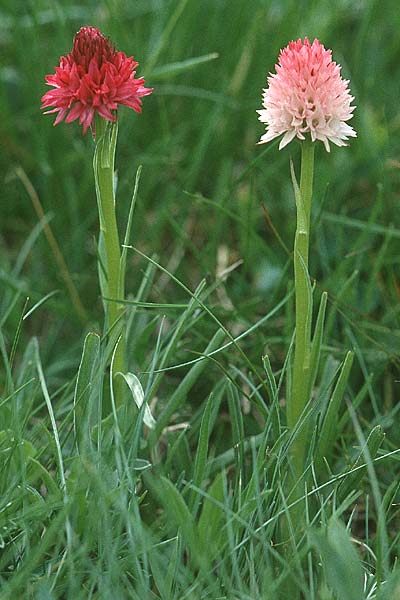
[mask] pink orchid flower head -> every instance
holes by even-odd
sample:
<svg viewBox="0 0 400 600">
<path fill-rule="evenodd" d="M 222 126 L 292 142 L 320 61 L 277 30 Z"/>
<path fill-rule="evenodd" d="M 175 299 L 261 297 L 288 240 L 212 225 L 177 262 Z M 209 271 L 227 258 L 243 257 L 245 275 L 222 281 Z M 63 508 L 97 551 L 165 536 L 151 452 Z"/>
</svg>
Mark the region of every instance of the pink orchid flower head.
<svg viewBox="0 0 400 600">
<path fill-rule="evenodd" d="M 258 111 L 260 121 L 266 124 L 266 131 L 259 141 L 260 145 L 284 134 L 278 149 L 283 148 L 296 137 L 301 140 L 305 140 L 305 134 L 309 134 L 313 143 L 318 140 L 323 141 L 326 151 L 330 151 L 329 141 L 340 146 L 346 146 L 349 137 L 356 137 L 356 131 L 346 123 L 352 118 L 355 107 L 350 105 L 354 99 L 348 88 L 349 81 L 341 78 L 341 67 L 332 61 L 331 50 L 327 50 L 316 38 L 311 45 L 307 37 L 303 40 L 291 41 L 280 53 L 275 75 L 271 73 L 267 79 L 268 86 L 263 92 L 263 108 Z"/>
<path fill-rule="evenodd" d="M 111 42 L 96 28 L 89 26 L 80 28 L 74 38 L 72 52 L 60 58 L 59 66 L 55 68 L 55 74 L 45 76 L 46 83 L 53 88 L 42 97 L 42 109 L 51 108 L 44 113 L 57 113 L 54 125 L 58 125 L 65 117 L 65 122 L 69 123 L 78 119 L 85 135 L 89 126 L 94 125 L 93 121 L 96 114 L 109 121 L 116 121 L 116 110 L 121 103 L 141 113 L 141 97 L 148 95 L 154 90 L 144 87 L 144 78 L 135 78 L 137 64 L 132 57 L 127 57 L 125 53 L 117 51 Z"/>
</svg>

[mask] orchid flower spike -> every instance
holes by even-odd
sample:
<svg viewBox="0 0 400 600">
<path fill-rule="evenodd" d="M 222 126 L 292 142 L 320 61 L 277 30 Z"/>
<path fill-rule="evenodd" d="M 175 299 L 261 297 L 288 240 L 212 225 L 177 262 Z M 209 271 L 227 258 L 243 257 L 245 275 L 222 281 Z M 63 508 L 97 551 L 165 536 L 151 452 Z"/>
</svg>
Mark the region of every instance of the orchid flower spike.
<svg viewBox="0 0 400 600">
<path fill-rule="evenodd" d="M 350 105 L 354 99 L 348 88 L 349 81 L 341 78 L 341 67 L 332 61 L 331 50 L 327 50 L 316 38 L 312 45 L 307 37 L 303 40 L 291 41 L 280 53 L 275 75 L 271 73 L 267 79 L 268 86 L 263 92 L 263 108 L 258 111 L 260 121 L 266 124 L 266 132 L 260 139 L 259 144 L 266 143 L 283 134 L 279 149 L 283 148 L 296 137 L 304 141 L 306 133 L 310 135 L 312 142 L 319 140 L 323 142 L 326 150 L 330 151 L 329 141 L 339 146 L 345 146 L 349 137 L 356 137 L 356 131 L 346 123 L 352 118 L 355 107 Z"/>
<path fill-rule="evenodd" d="M 72 52 L 60 58 L 59 66 L 55 68 L 55 74 L 45 76 L 48 85 L 54 87 L 42 97 L 42 108 L 52 108 L 45 113 L 58 113 L 54 122 L 55 126 L 64 119 L 68 123 L 78 119 L 84 134 L 92 124 L 96 113 L 105 120 L 116 121 L 116 111 L 119 104 L 124 104 L 140 114 L 141 110 L 141 97 L 148 95 L 154 90 L 144 87 L 144 78 L 135 78 L 135 70 L 138 65 L 132 57 L 128 58 L 124 52 L 116 51 L 112 43 L 96 28 L 89 26 L 80 29 L 74 38 Z"/>
</svg>

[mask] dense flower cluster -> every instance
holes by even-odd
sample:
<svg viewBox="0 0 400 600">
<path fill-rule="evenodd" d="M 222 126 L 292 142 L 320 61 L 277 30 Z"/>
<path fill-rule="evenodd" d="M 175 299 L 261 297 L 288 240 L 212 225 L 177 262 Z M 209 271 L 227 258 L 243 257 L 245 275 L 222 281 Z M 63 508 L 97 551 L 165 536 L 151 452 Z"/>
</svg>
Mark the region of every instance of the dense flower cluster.
<svg viewBox="0 0 400 600">
<path fill-rule="evenodd" d="M 313 142 L 320 139 L 329 153 L 329 142 L 344 147 L 349 137 L 356 137 L 356 131 L 345 122 L 351 119 L 355 107 L 350 105 L 354 99 L 350 94 L 348 87 L 349 81 L 341 79 L 341 67 L 332 61 L 331 53 L 316 38 L 311 45 L 306 37 L 303 43 L 301 39 L 292 42 L 280 52 L 276 73 L 267 78 L 268 86 L 263 93 L 263 109 L 258 111 L 259 120 L 267 125 L 266 132 L 261 138 L 259 143 L 266 143 L 284 133 L 279 146 L 280 150 L 296 137 L 304 141 L 305 134 L 309 133 Z"/>
<path fill-rule="evenodd" d="M 52 108 L 45 113 L 58 113 L 54 123 L 55 126 L 64 119 L 68 123 L 78 119 L 85 133 L 92 124 L 96 113 L 108 121 L 115 121 L 118 104 L 124 104 L 137 112 L 141 112 L 141 97 L 151 94 L 152 89 L 144 87 L 144 78 L 135 78 L 135 69 L 139 64 L 131 57 L 127 57 L 125 53 L 117 51 L 107 38 L 98 29 L 89 26 L 81 28 L 75 36 L 72 51 L 67 55 L 61 57 L 59 67 L 55 67 L 55 74 L 46 76 L 46 83 L 54 88 L 46 93 L 42 98 L 42 108 Z"/>
</svg>

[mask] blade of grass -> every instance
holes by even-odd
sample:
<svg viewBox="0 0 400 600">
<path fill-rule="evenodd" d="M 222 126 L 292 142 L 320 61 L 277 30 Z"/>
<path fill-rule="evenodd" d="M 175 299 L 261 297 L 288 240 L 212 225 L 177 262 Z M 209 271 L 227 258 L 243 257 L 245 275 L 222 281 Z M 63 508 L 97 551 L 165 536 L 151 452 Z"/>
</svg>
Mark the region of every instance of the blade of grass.
<svg viewBox="0 0 400 600">
<path fill-rule="evenodd" d="M 199 436 L 195 458 L 192 481 L 194 486 L 201 488 L 201 487 L 206 475 L 207 461 L 209 442 L 211 431 L 211 416 L 213 411 L 214 395 L 210 394 L 205 406 L 201 422 Z M 188 503 L 188 507 L 192 514 L 196 514 L 200 499 L 191 489 L 191 492 Z"/>
<path fill-rule="evenodd" d="M 322 467 L 324 459 L 329 460 L 332 453 L 334 441 L 336 436 L 339 409 L 342 403 L 354 356 L 353 352 L 349 351 L 346 356 L 344 361 L 336 384 L 331 397 L 324 419 L 319 436 L 315 459 L 316 471 L 318 472 Z"/>
<path fill-rule="evenodd" d="M 199 65 L 209 62 L 218 58 L 220 54 L 214 52 L 204 55 L 200 56 L 191 58 L 177 62 L 170 63 L 159 67 L 154 68 L 151 74 L 152 80 L 156 79 L 169 78 L 186 71 L 191 69 Z"/>
<path fill-rule="evenodd" d="M 317 377 L 320 360 L 324 328 L 325 315 L 328 296 L 326 292 L 323 292 L 321 299 L 311 347 L 310 370 L 309 395 L 311 395 L 314 388 L 315 382 Z"/>
<path fill-rule="evenodd" d="M 134 189 L 131 201 L 126 229 L 124 240 L 124 242 L 121 253 L 119 271 L 119 284 L 118 282 L 119 297 L 124 300 L 125 296 L 125 291 L 126 269 L 127 246 L 129 243 L 134 214 L 137 198 L 142 166 L 140 165 L 137 170 L 134 187 Z"/>
<path fill-rule="evenodd" d="M 363 446 L 357 458 L 349 470 L 350 472 L 347 478 L 342 481 L 340 489 L 342 495 L 345 496 L 353 490 L 359 489 L 362 478 L 365 476 L 366 470 L 366 457 L 365 459 L 366 451 Z M 378 451 L 381 446 L 384 439 L 385 435 L 381 426 L 379 424 L 373 428 L 368 437 L 366 443 L 367 452 L 371 459 L 373 461 L 377 455 Z"/>
<path fill-rule="evenodd" d="M 99 335 L 93 332 L 89 332 L 85 338 L 84 345 L 78 372 L 73 401 L 74 409 L 74 429 L 75 441 L 79 450 L 84 450 L 89 448 L 90 444 L 90 415 L 88 411 L 90 394 L 92 389 L 93 379 L 98 360 L 100 348 L 100 339 Z"/>
</svg>

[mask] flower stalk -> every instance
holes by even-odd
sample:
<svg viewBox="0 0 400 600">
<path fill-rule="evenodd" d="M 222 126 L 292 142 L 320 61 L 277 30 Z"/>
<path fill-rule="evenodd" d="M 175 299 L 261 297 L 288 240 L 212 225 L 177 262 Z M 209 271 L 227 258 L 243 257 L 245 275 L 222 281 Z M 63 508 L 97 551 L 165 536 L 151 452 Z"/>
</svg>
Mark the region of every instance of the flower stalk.
<svg viewBox="0 0 400 600">
<path fill-rule="evenodd" d="M 100 283 L 104 304 L 107 332 L 115 331 L 116 337 L 122 336 L 114 358 L 114 372 L 126 372 L 125 344 L 123 322 L 123 306 L 117 303 L 116 299 L 124 299 L 125 290 L 120 289 L 120 273 L 121 253 L 115 206 L 114 175 L 115 152 L 118 129 L 118 123 L 109 123 L 97 115 L 96 120 L 96 143 L 93 163 L 100 225 L 99 250 L 100 264 Z M 123 387 L 121 380 L 116 379 L 115 400 L 117 406 L 122 404 Z"/>
<path fill-rule="evenodd" d="M 287 423 L 289 428 L 292 432 L 300 420 L 303 411 L 309 400 L 310 394 L 311 321 L 312 309 L 312 302 L 309 276 L 308 272 L 311 212 L 314 165 L 314 152 L 315 144 L 309 140 L 304 140 L 302 144 L 300 190 L 294 178 L 297 212 L 297 223 L 294 248 L 295 300 L 295 344 L 291 393 L 288 398 L 287 415 Z M 300 476 L 303 468 L 307 439 L 307 427 L 302 427 L 295 439 L 293 445 L 293 464 L 295 475 Z"/>
</svg>

